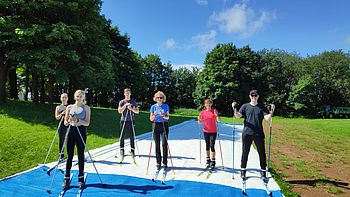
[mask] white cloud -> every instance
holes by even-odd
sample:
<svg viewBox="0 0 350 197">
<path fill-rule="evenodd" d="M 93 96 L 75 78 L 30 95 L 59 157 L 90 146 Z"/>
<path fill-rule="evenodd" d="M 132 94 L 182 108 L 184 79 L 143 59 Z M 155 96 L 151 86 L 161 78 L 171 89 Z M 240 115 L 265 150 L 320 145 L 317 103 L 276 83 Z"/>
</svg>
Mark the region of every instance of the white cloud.
<svg viewBox="0 0 350 197">
<path fill-rule="evenodd" d="M 200 34 L 193 37 L 192 38 L 192 43 L 191 47 L 195 47 L 200 49 L 203 52 L 207 52 L 215 47 L 216 43 L 216 31 L 212 30 L 205 34 Z"/>
<path fill-rule="evenodd" d="M 349 35 L 346 39 L 346 43 L 350 45 L 350 37 Z"/>
<path fill-rule="evenodd" d="M 163 41 L 162 45 L 163 46 L 168 49 L 173 48 L 175 48 L 176 44 L 175 40 L 172 38 L 167 39 L 164 43 Z"/>
<path fill-rule="evenodd" d="M 260 29 L 264 27 L 265 24 L 276 17 L 274 13 L 270 13 L 266 11 L 262 11 L 259 13 L 251 8 L 247 6 L 246 1 L 241 4 L 236 4 L 231 8 L 230 8 L 218 13 L 213 13 L 209 20 L 210 23 L 218 26 L 220 31 L 237 36 L 240 38 L 244 38 L 248 37 L 253 34 Z"/>
<path fill-rule="evenodd" d="M 200 5 L 208 5 L 208 0 L 196 0 L 196 3 Z"/>
</svg>

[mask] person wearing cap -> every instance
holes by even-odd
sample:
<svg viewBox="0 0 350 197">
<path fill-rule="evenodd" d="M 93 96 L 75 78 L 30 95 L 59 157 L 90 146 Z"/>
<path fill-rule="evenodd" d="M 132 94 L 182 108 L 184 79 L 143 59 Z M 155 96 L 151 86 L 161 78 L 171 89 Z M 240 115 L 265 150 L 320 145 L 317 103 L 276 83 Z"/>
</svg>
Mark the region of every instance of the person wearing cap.
<svg viewBox="0 0 350 197">
<path fill-rule="evenodd" d="M 253 141 L 256 146 L 259 156 L 261 171 L 261 177 L 265 183 L 267 181 L 266 176 L 266 156 L 264 140 L 265 137 L 263 129 L 263 122 L 262 124 L 263 119 L 268 121 L 271 119 L 271 115 L 266 107 L 263 106 L 258 103 L 259 95 L 258 90 L 251 90 L 249 93 L 250 102 L 243 104 L 240 108 L 238 113 L 234 107 L 234 116 L 237 118 L 244 117 L 244 126 L 242 136 L 242 145 L 241 168 L 241 176 L 243 180 L 246 180 L 246 168 L 249 152 Z M 232 103 L 233 107 L 236 103 Z"/>
</svg>

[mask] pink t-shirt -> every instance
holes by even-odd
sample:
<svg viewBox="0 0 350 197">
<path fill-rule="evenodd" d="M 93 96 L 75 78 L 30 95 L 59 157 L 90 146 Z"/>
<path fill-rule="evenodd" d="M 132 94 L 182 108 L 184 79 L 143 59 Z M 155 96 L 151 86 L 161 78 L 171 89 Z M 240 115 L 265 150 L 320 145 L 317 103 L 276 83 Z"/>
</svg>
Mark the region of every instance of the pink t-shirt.
<svg viewBox="0 0 350 197">
<path fill-rule="evenodd" d="M 216 117 L 214 113 L 217 113 L 217 110 L 213 109 L 209 110 L 205 110 L 205 109 L 201 111 L 199 118 L 203 121 L 204 121 L 204 132 L 211 133 L 216 133 L 217 131 L 216 121 Z"/>
</svg>

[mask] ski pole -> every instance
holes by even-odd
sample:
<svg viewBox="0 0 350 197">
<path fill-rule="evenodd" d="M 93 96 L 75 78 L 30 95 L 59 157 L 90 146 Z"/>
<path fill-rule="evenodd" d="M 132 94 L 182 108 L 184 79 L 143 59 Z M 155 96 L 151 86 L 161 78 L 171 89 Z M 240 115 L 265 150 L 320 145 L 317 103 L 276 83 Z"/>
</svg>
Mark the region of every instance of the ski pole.
<svg viewBox="0 0 350 197">
<path fill-rule="evenodd" d="M 174 167 L 171 154 L 170 149 L 168 142 L 168 138 L 166 132 L 164 124 L 164 120 L 162 116 L 163 133 L 163 134 L 165 138 L 165 142 L 167 145 L 168 151 L 170 156 L 170 160 L 172 165 L 172 169 L 175 176 L 175 174 Z"/>
<path fill-rule="evenodd" d="M 232 179 L 234 179 L 234 173 L 235 171 L 234 166 L 234 162 L 235 156 L 234 158 L 235 152 L 234 154 L 235 150 L 235 119 L 236 107 L 235 109 L 236 102 L 234 101 L 232 102 L 233 114 L 233 132 L 232 137 L 233 149 L 232 147 L 233 153 L 233 160 L 232 158 L 233 165 L 232 163 L 233 167 L 232 174 Z"/>
<path fill-rule="evenodd" d="M 84 145 L 84 146 L 87 150 L 87 152 L 93 165 L 95 170 L 102 185 L 102 186 L 104 185 L 99 173 L 95 165 L 95 161 L 93 160 L 88 148 L 84 140 L 83 139 L 83 138 L 79 129 L 78 126 L 75 126 L 82 141 Z"/>
<path fill-rule="evenodd" d="M 267 171 L 269 171 L 270 165 L 270 151 L 272 139 L 272 117 L 275 109 L 275 105 L 274 104 L 270 104 L 270 110 L 271 118 L 269 124 L 269 138 L 268 153 L 268 158 Z"/>
<path fill-rule="evenodd" d="M 155 124 L 155 118 L 154 121 L 152 125 L 152 136 L 150 148 L 148 158 L 148 162 L 147 166 L 146 175 L 148 175 L 149 166 L 151 153 L 152 147 L 152 145 L 154 137 L 153 134 L 154 136 Z"/>
<path fill-rule="evenodd" d="M 219 144 L 221 158 L 222 164 L 223 169 L 224 169 L 224 165 L 222 151 L 220 138 L 219 127 L 217 123 L 217 128 L 218 132 L 217 132 Z"/>
<path fill-rule="evenodd" d="M 201 133 L 202 131 L 201 126 L 202 125 L 198 124 L 199 130 L 199 152 L 200 164 L 201 162 Z"/>
<path fill-rule="evenodd" d="M 55 176 L 56 176 L 57 169 L 59 164 L 60 156 L 63 152 L 64 150 L 64 146 L 67 146 L 68 137 L 70 130 L 70 126 L 69 126 L 66 133 L 63 146 L 62 146 L 59 157 L 57 161 L 57 165 L 56 163 L 57 167 L 55 169 L 54 174 L 51 181 L 49 189 L 47 189 L 47 193 L 51 194 L 51 190 Z"/>
<path fill-rule="evenodd" d="M 125 124 L 128 114 L 127 112 L 126 115 L 125 120 L 123 122 L 122 130 L 120 135 L 119 142 L 119 146 L 121 150 L 120 141 L 123 137 L 124 132 Z M 122 118 L 121 119 L 124 119 L 123 116 L 124 118 L 124 115 L 122 111 Z M 117 158 L 117 155 L 116 156 Z"/>
<path fill-rule="evenodd" d="M 65 117 L 62 117 L 58 125 L 56 132 L 52 141 L 49 149 L 44 161 L 43 165 L 45 165 L 47 161 L 48 157 L 50 153 L 54 142 L 57 135 L 59 131 L 59 129 L 64 118 Z M 44 170 L 45 172 L 45 169 Z"/>
<path fill-rule="evenodd" d="M 140 157 L 139 149 L 137 144 L 136 133 L 134 127 L 132 115 L 130 110 L 130 115 L 132 126 L 133 133 L 134 137 L 134 141 L 137 149 L 138 155 Z"/>
</svg>

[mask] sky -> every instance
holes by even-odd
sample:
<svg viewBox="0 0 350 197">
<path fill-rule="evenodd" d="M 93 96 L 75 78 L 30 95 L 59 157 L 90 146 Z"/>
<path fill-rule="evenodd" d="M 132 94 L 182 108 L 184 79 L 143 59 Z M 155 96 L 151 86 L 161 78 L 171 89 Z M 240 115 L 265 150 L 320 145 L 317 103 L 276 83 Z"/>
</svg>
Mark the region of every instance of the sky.
<svg viewBox="0 0 350 197">
<path fill-rule="evenodd" d="M 103 0 L 101 14 L 112 21 L 112 26 L 117 26 L 122 34 L 127 34 L 130 39 L 130 47 L 144 57 L 150 54 L 159 55 L 163 63 L 171 63 L 174 68 L 195 66 L 202 67 L 207 53 L 211 51 L 217 44 L 232 43 L 239 48 L 248 45 L 255 51 L 266 49 L 280 49 L 292 53 L 296 53 L 303 57 L 320 54 L 325 51 L 336 50 L 342 50 L 350 53 L 350 0 L 344 0 L 211 0 Z"/>
</svg>

